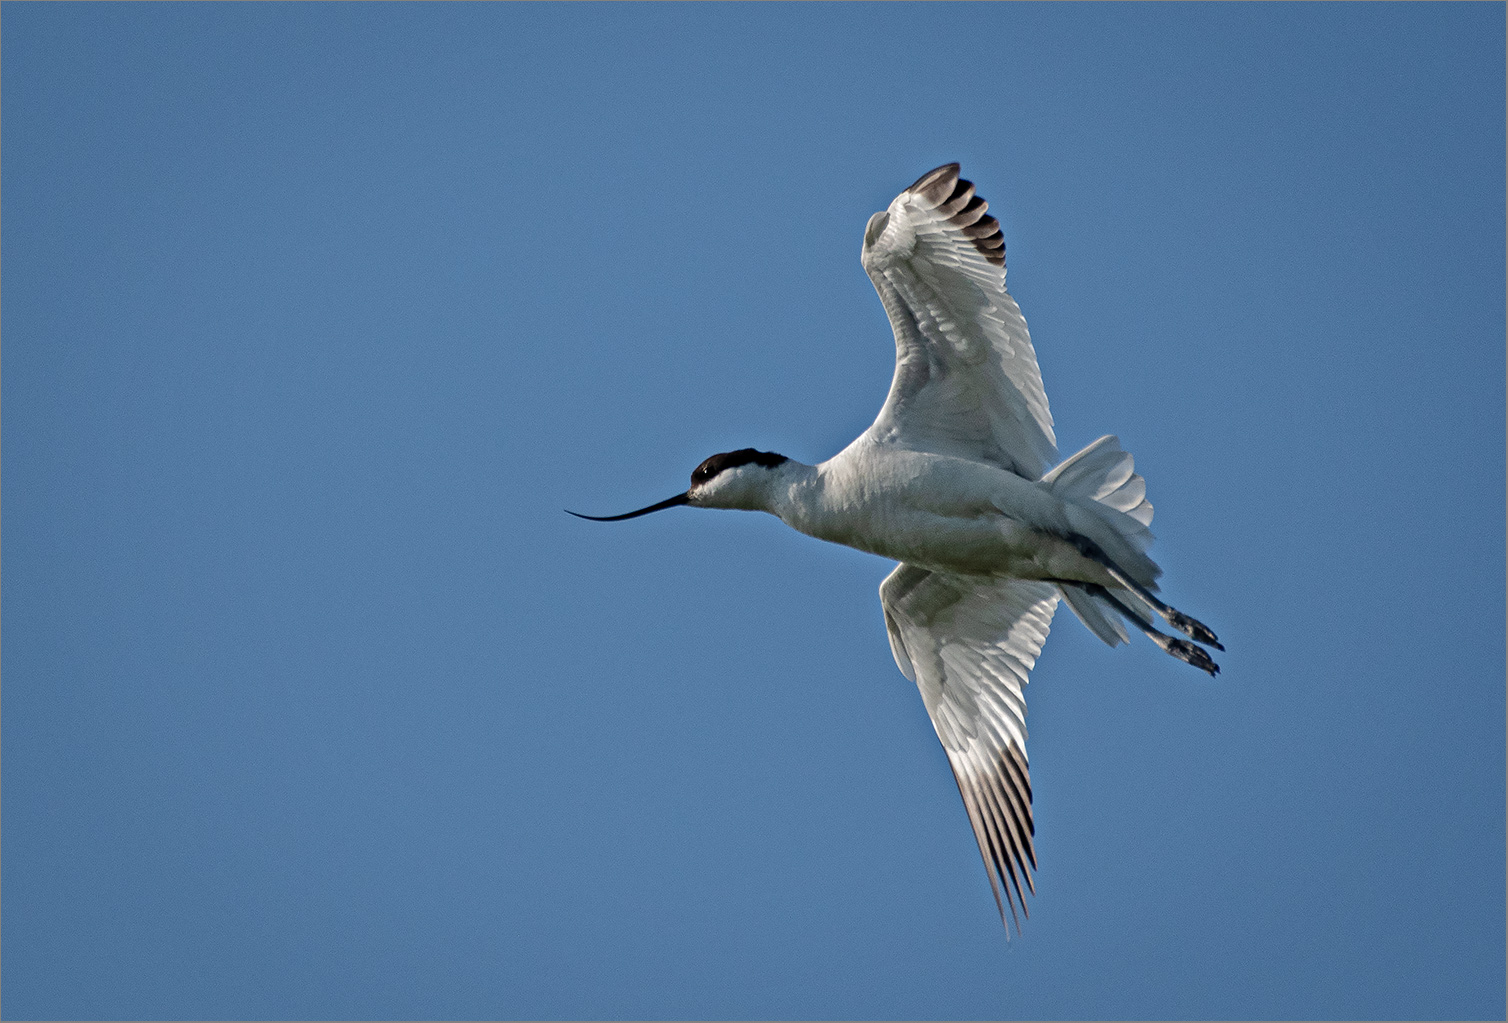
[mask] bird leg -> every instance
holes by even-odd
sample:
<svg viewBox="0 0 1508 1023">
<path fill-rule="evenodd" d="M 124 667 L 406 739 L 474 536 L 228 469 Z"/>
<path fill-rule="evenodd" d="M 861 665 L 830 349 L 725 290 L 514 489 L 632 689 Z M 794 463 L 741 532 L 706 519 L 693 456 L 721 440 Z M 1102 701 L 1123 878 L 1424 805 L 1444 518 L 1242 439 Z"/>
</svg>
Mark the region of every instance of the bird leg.
<svg viewBox="0 0 1508 1023">
<path fill-rule="evenodd" d="M 1145 613 L 1128 605 L 1116 594 L 1105 587 L 1096 584 L 1076 583 L 1092 595 L 1103 599 L 1165 652 L 1208 673 L 1213 677 L 1219 673 L 1219 668 L 1206 651 L 1193 643 L 1166 635 L 1152 626 Z"/>
<path fill-rule="evenodd" d="M 1192 617 L 1181 612 L 1162 601 L 1119 568 L 1098 545 L 1088 538 L 1075 533 L 1068 538 L 1078 549 L 1082 555 L 1101 565 L 1116 582 L 1135 595 L 1178 631 L 1199 642 L 1221 651 L 1225 649 L 1211 629 Z M 1146 624 L 1137 619 L 1139 627 Z"/>
</svg>

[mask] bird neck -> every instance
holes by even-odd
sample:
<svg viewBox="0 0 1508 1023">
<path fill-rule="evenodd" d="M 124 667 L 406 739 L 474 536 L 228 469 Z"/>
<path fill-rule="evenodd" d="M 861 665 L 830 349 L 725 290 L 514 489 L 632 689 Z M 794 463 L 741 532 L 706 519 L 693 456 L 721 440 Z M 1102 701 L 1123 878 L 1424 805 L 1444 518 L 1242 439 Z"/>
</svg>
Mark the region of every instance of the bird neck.
<svg viewBox="0 0 1508 1023">
<path fill-rule="evenodd" d="M 770 481 L 762 497 L 760 509 L 775 515 L 794 528 L 806 532 L 803 526 L 809 524 L 821 510 L 823 483 L 819 467 L 788 459 L 769 474 Z"/>
</svg>

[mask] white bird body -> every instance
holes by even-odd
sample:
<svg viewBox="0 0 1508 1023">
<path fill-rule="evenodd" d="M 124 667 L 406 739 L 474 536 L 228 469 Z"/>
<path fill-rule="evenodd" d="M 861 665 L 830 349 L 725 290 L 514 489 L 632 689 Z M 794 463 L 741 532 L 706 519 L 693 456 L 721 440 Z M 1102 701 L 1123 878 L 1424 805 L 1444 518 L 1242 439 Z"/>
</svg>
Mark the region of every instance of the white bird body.
<svg viewBox="0 0 1508 1023">
<path fill-rule="evenodd" d="M 876 443 L 865 436 L 826 462 L 811 467 L 790 459 L 769 471 L 750 472 L 736 489 L 728 478 L 729 503 L 725 503 L 719 485 L 728 474 L 721 475 L 696 501 L 699 506 L 770 512 L 798 531 L 813 537 L 934 571 L 1025 579 L 1064 579 L 1114 587 L 1115 582 L 1103 568 L 1060 537 L 1071 530 L 1067 507 L 1048 488 L 995 466 L 946 455 L 910 451 Z"/>
<path fill-rule="evenodd" d="M 926 174 L 868 221 L 861 258 L 890 319 L 896 342 L 896 369 L 890 392 L 873 426 L 837 455 L 815 466 L 751 448 L 715 455 L 696 468 L 688 491 L 641 510 L 600 520 L 626 519 L 678 505 L 769 512 L 802 533 L 901 562 L 879 589 L 894 660 L 919 691 L 956 776 L 1001 914 L 1024 907 L 1035 867 L 1023 691 L 1061 597 L 1092 632 L 1110 645 L 1128 641 L 1127 622 L 1169 653 L 1214 675 L 1219 669 L 1201 647 L 1153 628 L 1157 616 L 1197 642 L 1222 650 L 1212 631 L 1154 596 L 1159 569 L 1146 553 L 1152 539 L 1144 482 L 1114 436 L 1104 436 L 1059 464 L 1048 403 L 1024 318 L 1005 287 L 1004 240 L 985 204 L 953 163 Z"/>
</svg>

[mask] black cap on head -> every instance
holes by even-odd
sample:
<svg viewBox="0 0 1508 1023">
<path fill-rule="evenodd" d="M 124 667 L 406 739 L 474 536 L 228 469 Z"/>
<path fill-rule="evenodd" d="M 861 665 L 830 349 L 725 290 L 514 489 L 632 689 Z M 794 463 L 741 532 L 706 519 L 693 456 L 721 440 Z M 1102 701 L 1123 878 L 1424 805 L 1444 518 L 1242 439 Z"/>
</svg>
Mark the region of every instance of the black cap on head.
<svg viewBox="0 0 1508 1023">
<path fill-rule="evenodd" d="M 775 453 L 758 451 L 752 448 L 743 448 L 735 451 L 717 454 L 708 458 L 695 469 L 691 476 L 692 485 L 696 486 L 708 482 L 724 470 L 752 463 L 768 468 L 773 468 L 789 460 L 785 456 Z"/>
</svg>

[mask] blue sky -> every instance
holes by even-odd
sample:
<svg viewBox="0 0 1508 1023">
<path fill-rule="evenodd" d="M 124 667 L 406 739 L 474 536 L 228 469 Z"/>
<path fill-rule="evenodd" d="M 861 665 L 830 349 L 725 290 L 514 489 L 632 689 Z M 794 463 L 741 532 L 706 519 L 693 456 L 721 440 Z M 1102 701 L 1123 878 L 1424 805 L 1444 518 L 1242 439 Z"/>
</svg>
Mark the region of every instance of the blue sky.
<svg viewBox="0 0 1508 1023">
<path fill-rule="evenodd" d="M 1504 1011 L 1504 9 L 1502 5 L 805 6 L 7 5 L 3 9 L 3 1006 L 7 1017 L 1110 1017 L 1501 1018 Z M 1216 682 L 1141 643 L 1110 651 L 1062 610 L 1028 690 L 1040 874 L 1024 937 L 1006 943 L 959 797 L 915 690 L 893 666 L 875 593 L 890 564 L 797 535 L 769 517 L 678 510 L 608 527 L 561 513 L 625 511 L 675 493 L 707 454 L 750 445 L 810 462 L 831 456 L 871 421 L 889 384 L 893 345 L 858 256 L 865 219 L 926 169 L 958 159 L 1004 225 L 1012 288 L 1030 323 L 1064 452 L 1115 431 L 1147 477 L 1168 599 L 1214 626 L 1229 647 Z"/>
</svg>

